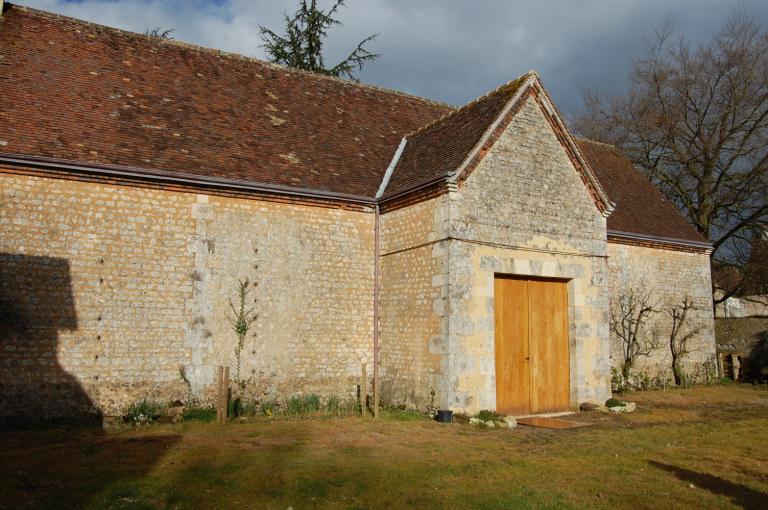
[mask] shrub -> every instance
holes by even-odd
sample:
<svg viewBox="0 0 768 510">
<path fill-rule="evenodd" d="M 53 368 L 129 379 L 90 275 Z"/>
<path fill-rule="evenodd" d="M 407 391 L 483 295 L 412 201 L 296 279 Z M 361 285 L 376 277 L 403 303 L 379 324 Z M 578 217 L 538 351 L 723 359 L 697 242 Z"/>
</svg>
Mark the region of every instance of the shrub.
<svg viewBox="0 0 768 510">
<path fill-rule="evenodd" d="M 611 407 L 622 407 L 626 406 L 626 402 L 620 400 L 615 398 L 610 398 L 605 402 L 605 406 L 610 408 Z"/>
<path fill-rule="evenodd" d="M 133 423 L 140 424 L 148 423 L 158 418 L 162 412 L 165 406 L 157 403 L 146 400 L 142 400 L 130 405 L 125 415 L 125 419 Z"/>
</svg>

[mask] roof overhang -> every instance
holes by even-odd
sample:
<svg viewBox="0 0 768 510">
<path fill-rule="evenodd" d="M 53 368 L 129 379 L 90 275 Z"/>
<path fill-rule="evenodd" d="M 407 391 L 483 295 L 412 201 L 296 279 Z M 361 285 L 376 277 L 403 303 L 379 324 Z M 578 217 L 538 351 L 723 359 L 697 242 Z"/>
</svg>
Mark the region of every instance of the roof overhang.
<svg viewBox="0 0 768 510">
<path fill-rule="evenodd" d="M 280 195 L 289 197 L 339 201 L 348 203 L 373 206 L 376 202 L 375 198 L 314 189 L 302 188 L 190 174 L 153 170 L 135 167 L 100 164 L 47 157 L 0 153 L 0 163 L 46 169 L 61 170 L 83 174 L 95 175 L 112 178 L 136 179 L 166 184 L 176 184 L 208 189 L 217 189 L 244 192 Z"/>
<path fill-rule="evenodd" d="M 643 243 L 666 245 L 672 245 L 704 252 L 711 252 L 713 248 L 712 244 L 708 242 L 697 241 L 642 234 L 613 230 L 607 230 L 608 239 L 633 241 Z"/>
</svg>

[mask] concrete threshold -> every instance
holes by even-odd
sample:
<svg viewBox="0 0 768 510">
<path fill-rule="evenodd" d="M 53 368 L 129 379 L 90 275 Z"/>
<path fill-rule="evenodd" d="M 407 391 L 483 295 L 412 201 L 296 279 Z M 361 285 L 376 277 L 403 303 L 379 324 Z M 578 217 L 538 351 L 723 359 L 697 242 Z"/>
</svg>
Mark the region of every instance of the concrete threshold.
<svg viewBox="0 0 768 510">
<path fill-rule="evenodd" d="M 540 417 L 543 418 L 552 418 L 577 414 L 573 411 L 565 411 L 563 412 L 559 412 L 536 414 L 514 416 L 515 419 Z"/>
</svg>

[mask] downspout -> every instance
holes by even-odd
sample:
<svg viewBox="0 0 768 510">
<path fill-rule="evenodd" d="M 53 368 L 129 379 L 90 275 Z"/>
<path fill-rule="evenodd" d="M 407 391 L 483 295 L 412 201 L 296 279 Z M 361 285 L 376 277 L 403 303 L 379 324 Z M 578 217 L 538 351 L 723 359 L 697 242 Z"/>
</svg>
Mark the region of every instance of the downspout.
<svg viewBox="0 0 768 510">
<path fill-rule="evenodd" d="M 375 196 L 376 200 L 374 207 L 375 222 L 374 225 L 374 297 L 373 316 L 374 328 L 373 334 L 374 390 L 374 418 L 378 418 L 379 414 L 380 393 L 379 372 L 379 366 L 380 356 L 379 349 L 380 317 L 379 310 L 380 288 L 380 207 L 379 202 L 385 191 L 405 147 L 407 142 L 407 138 L 403 137 L 388 167 L 385 172 L 382 182 Z"/>
<path fill-rule="evenodd" d="M 373 340 L 373 344 L 374 368 L 373 372 L 374 398 L 374 418 L 378 418 L 379 414 L 380 393 L 379 374 L 379 309 L 380 287 L 379 281 L 380 269 L 380 210 L 378 202 L 375 206 L 374 245 L 374 294 L 373 319 L 374 323 Z"/>
</svg>

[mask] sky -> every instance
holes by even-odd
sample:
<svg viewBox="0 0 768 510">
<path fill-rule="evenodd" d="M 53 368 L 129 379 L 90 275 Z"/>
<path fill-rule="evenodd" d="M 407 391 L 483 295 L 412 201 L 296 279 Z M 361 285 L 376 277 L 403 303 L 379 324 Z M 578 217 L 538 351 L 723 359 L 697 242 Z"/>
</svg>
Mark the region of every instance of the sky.
<svg viewBox="0 0 768 510">
<path fill-rule="evenodd" d="M 338 17 L 344 26 L 332 28 L 326 41 L 326 64 L 333 66 L 369 34 L 381 34 L 368 48 L 382 56 L 357 75 L 361 81 L 456 105 L 464 104 L 531 69 L 537 70 L 558 107 L 570 118 L 581 105 L 583 91 L 589 89 L 611 94 L 623 91 L 632 59 L 643 56 L 655 27 L 671 14 L 679 34 L 695 44 L 712 38 L 734 7 L 742 4 L 728 0 L 348 0 Z M 265 59 L 258 30 L 260 24 L 281 32 L 283 12 L 294 13 L 298 0 L 12 0 L 15 3 L 138 32 L 157 26 L 174 29 L 175 39 Z M 768 0 L 746 0 L 748 13 L 765 28 L 768 24 Z M 333 0 L 319 0 L 320 7 L 329 7 Z"/>
</svg>

